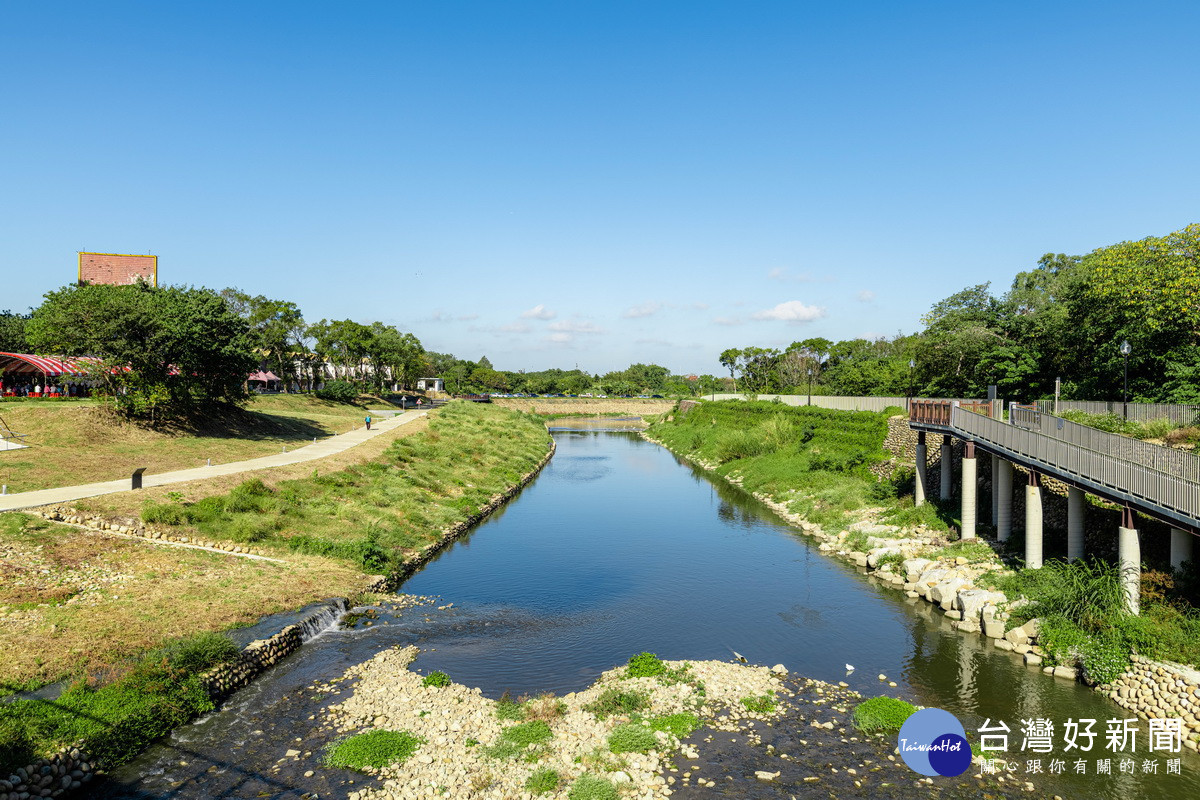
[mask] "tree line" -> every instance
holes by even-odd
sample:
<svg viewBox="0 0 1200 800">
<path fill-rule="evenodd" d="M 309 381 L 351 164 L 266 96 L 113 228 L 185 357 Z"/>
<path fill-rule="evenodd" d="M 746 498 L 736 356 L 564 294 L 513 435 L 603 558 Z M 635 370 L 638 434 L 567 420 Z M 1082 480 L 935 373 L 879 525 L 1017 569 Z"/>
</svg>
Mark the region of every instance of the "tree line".
<svg viewBox="0 0 1200 800">
<path fill-rule="evenodd" d="M 985 397 L 988 385 L 997 385 L 1000 397 L 1023 401 L 1052 398 L 1059 378 L 1063 399 L 1121 400 L 1126 365 L 1131 402 L 1200 403 L 1200 223 L 1173 233 L 1101 247 L 1085 255 L 1045 254 L 1033 269 L 1017 273 L 1006 293 L 995 294 L 988 283 L 967 287 L 934 304 L 922 320 L 923 329 L 915 334 L 867 340 L 804 339 L 782 349 L 751 347 L 726 349 L 719 359 L 743 392 L 808 392 L 839 395 Z M 1128 356 L 1122 355 L 1122 342 L 1128 342 Z"/>
</svg>

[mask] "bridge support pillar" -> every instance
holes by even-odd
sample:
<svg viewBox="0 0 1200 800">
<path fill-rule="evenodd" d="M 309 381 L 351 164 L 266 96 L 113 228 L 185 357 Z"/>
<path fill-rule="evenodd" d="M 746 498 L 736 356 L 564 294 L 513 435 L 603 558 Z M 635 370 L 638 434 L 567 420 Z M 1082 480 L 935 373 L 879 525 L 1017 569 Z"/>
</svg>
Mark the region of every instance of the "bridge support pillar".
<svg viewBox="0 0 1200 800">
<path fill-rule="evenodd" d="M 1171 527 L 1170 552 L 1170 561 L 1172 569 L 1177 570 L 1181 568 L 1184 562 L 1192 560 L 1192 536 L 1189 532 Z"/>
<path fill-rule="evenodd" d="M 940 479 L 939 496 L 941 500 L 946 501 L 950 500 L 952 495 L 952 457 L 950 440 L 950 436 L 943 436 L 943 439 L 940 451 L 941 456 L 940 467 Z"/>
<path fill-rule="evenodd" d="M 1139 532 L 1135 527 L 1132 507 L 1126 506 L 1122 514 L 1122 521 L 1119 531 L 1118 552 L 1121 582 L 1124 592 L 1126 609 L 1132 614 L 1138 614 L 1140 603 L 1140 587 L 1141 569 Z"/>
<path fill-rule="evenodd" d="M 975 455 L 974 441 L 966 441 L 965 446 L 965 451 L 962 463 L 961 525 L 960 539 L 974 539 L 976 534 L 977 502 L 976 498 L 977 486 L 977 461 Z"/>
<path fill-rule="evenodd" d="M 1067 550 L 1067 561 L 1073 561 L 1083 557 L 1084 553 L 1084 520 L 1085 516 L 1084 491 L 1073 486 L 1068 488 Z"/>
<path fill-rule="evenodd" d="M 994 530 L 998 528 L 998 517 L 999 485 L 997 479 L 999 468 L 999 464 L 1001 460 L 998 455 L 991 455 L 991 524 Z"/>
<path fill-rule="evenodd" d="M 1028 484 L 1026 488 L 1025 533 L 1025 567 L 1029 569 L 1035 569 L 1043 567 L 1043 515 L 1041 490 L 1038 473 L 1030 469 Z"/>
<path fill-rule="evenodd" d="M 1000 458 L 995 480 L 997 491 L 997 521 L 996 526 L 998 541 L 1006 541 L 1010 538 L 1012 527 L 1012 488 L 1013 470 L 1011 462 Z"/>
<path fill-rule="evenodd" d="M 926 435 L 925 431 L 919 431 L 915 457 L 915 472 L 914 505 L 919 506 L 925 504 L 927 489 L 927 454 Z"/>
</svg>

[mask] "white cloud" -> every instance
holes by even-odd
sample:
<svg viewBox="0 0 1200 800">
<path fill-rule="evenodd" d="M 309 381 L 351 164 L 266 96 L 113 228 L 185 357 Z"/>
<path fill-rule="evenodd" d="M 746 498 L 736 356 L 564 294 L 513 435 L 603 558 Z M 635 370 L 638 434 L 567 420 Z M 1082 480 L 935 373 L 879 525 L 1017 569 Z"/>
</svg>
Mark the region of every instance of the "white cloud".
<svg viewBox="0 0 1200 800">
<path fill-rule="evenodd" d="M 659 303 L 655 302 L 649 302 L 631 307 L 621 315 L 625 318 L 642 318 L 651 316 L 658 312 L 663 306 Z"/>
<path fill-rule="evenodd" d="M 742 319 L 733 317 L 718 317 L 713 319 L 714 323 L 719 325 L 732 326 L 744 324 Z"/>
<path fill-rule="evenodd" d="M 797 300 L 792 300 L 781 303 L 770 309 L 755 312 L 751 317 L 756 320 L 775 320 L 800 323 L 801 322 L 808 322 L 825 316 L 826 308 L 817 306 L 808 306 Z"/>
<path fill-rule="evenodd" d="M 514 322 L 499 327 L 497 331 L 508 333 L 527 333 L 531 331 L 531 327 L 526 324 L 521 322 Z"/>
<path fill-rule="evenodd" d="M 788 268 L 777 267 L 770 270 L 767 274 L 768 279 L 784 282 L 809 282 L 814 280 L 812 274 L 805 272 L 806 273 L 792 274 Z"/>
<path fill-rule="evenodd" d="M 534 307 L 522 313 L 520 318 L 528 319 L 550 320 L 557 316 L 556 312 L 549 310 L 543 304 L 539 304 Z"/>
<path fill-rule="evenodd" d="M 862 290 L 856 294 L 856 299 L 860 302 L 869 303 L 875 300 L 876 296 L 875 292 L 868 290 Z"/>
<path fill-rule="evenodd" d="M 703 311 L 707 310 L 710 308 L 709 304 L 701 302 L 696 302 L 691 304 L 691 308 L 696 310 Z"/>
<path fill-rule="evenodd" d="M 554 343 L 563 344 L 569 343 L 573 340 L 573 336 L 569 333 L 561 332 L 551 333 L 547 338 L 547 340 Z"/>
<path fill-rule="evenodd" d="M 604 332 L 590 321 L 568 321 L 564 320 L 550 325 L 549 329 L 553 331 L 565 333 L 598 334 Z"/>
</svg>

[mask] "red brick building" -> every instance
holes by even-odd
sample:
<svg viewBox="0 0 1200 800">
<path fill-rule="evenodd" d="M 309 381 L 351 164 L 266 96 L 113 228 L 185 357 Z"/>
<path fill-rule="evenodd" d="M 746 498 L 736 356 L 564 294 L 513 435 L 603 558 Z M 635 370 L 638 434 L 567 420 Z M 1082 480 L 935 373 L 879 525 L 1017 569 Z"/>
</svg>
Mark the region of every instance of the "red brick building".
<svg viewBox="0 0 1200 800">
<path fill-rule="evenodd" d="M 78 279 L 80 284 L 110 284 L 127 285 L 136 283 L 140 278 L 152 285 L 157 286 L 157 256 L 149 255 L 132 255 L 101 253 L 78 252 L 79 264 Z"/>
</svg>

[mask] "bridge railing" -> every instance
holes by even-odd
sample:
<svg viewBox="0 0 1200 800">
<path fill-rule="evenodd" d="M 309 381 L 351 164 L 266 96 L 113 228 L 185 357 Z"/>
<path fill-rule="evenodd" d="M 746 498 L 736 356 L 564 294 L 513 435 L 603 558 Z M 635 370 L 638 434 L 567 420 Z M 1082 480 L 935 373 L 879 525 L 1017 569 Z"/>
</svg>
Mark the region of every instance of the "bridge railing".
<svg viewBox="0 0 1200 800">
<path fill-rule="evenodd" d="M 1010 424 L 956 408 L 951 410 L 951 425 L 979 441 L 1010 452 L 1032 463 L 1040 462 L 1055 470 L 1145 501 L 1150 504 L 1200 520 L 1200 482 L 1140 463 L 1118 454 L 1090 448 L 1086 444 L 1052 436 L 1022 425 Z M 1084 437 L 1084 441 L 1095 444 L 1100 438 Z M 1056 431 L 1058 418 L 1050 418 L 1052 426 Z M 1087 428 L 1094 434 L 1114 435 Z M 1128 443 L 1144 444 L 1135 440 L 1125 439 Z"/>
<path fill-rule="evenodd" d="M 913 399 L 910 404 L 910 422 L 932 425 L 947 426 L 951 425 L 951 408 L 958 407 L 970 412 L 991 417 L 994 409 L 992 401 L 982 400 L 977 401 L 971 400 L 953 401 L 918 399 Z"/>
<path fill-rule="evenodd" d="M 1130 461 L 1154 471 L 1171 474 L 1192 482 L 1200 483 L 1200 458 L 1190 452 L 1153 444 L 1117 434 L 1102 431 L 1041 412 L 1035 408 L 1012 406 L 1010 410 L 1010 422 L 1014 425 L 1115 458 Z"/>
</svg>

